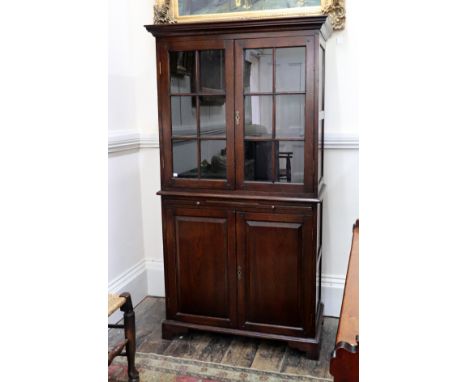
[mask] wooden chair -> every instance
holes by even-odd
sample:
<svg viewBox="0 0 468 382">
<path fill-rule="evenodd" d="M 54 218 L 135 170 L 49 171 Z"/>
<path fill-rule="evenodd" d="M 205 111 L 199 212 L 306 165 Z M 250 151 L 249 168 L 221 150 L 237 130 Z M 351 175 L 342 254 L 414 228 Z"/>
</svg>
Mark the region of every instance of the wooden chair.
<svg viewBox="0 0 468 382">
<path fill-rule="evenodd" d="M 359 220 L 357 220 L 353 228 L 353 237 L 343 298 L 336 340 L 336 344 L 330 362 L 330 372 L 334 377 L 335 382 L 359 382 Z"/>
<path fill-rule="evenodd" d="M 108 352 L 108 367 L 116 356 L 126 356 L 128 364 L 128 378 L 129 382 L 135 382 L 139 381 L 139 374 L 135 367 L 136 339 L 135 320 L 135 316 L 130 294 L 125 292 L 119 295 L 113 294 L 108 294 L 108 316 L 109 316 L 120 308 L 123 313 L 124 323 L 123 325 L 117 324 L 108 324 L 108 328 L 124 329 L 125 339 L 117 344 L 115 347 Z M 122 351 L 125 347 L 125 352 Z"/>
</svg>

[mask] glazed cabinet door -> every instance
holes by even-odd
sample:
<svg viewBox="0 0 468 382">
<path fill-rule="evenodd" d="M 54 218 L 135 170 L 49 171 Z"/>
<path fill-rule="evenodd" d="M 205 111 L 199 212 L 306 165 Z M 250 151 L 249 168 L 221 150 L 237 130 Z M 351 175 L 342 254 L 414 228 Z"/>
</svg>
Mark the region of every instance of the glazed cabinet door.
<svg viewBox="0 0 468 382">
<path fill-rule="evenodd" d="M 315 264 L 315 252 L 314 217 L 290 214 L 250 213 L 238 212 L 237 217 L 238 298 L 239 327 L 243 329 L 269 333 L 303 336 L 313 336 L 314 332 Z"/>
<path fill-rule="evenodd" d="M 316 57 L 317 36 L 296 36 L 290 37 L 236 40 L 235 45 L 236 69 L 236 97 L 235 101 L 236 125 L 236 183 L 238 188 L 245 190 L 275 192 L 313 192 L 316 188 L 316 152 L 318 104 L 317 94 Z"/>
<path fill-rule="evenodd" d="M 192 323 L 225 327 L 236 327 L 236 266 L 235 243 L 235 215 L 234 211 L 212 208 L 205 209 L 169 207 L 165 207 L 163 212 L 165 219 L 165 261 L 167 318 Z"/>
<path fill-rule="evenodd" d="M 234 91 L 233 78 L 234 62 L 232 41 L 212 38 L 207 40 L 173 39 L 168 41 L 164 40 L 158 45 L 159 74 L 158 79 L 159 108 L 160 141 L 162 142 L 161 159 L 163 169 L 162 174 L 163 187 L 180 187 L 214 189 L 232 189 L 235 183 L 234 164 L 234 136 L 233 119 Z"/>
</svg>

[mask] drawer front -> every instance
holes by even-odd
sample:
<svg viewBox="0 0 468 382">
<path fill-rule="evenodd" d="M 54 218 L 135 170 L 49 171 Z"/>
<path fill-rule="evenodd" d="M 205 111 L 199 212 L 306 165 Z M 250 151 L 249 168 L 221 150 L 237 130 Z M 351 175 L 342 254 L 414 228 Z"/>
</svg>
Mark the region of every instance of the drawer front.
<svg viewBox="0 0 468 382">
<path fill-rule="evenodd" d="M 198 199 L 196 196 L 192 198 L 179 198 L 163 199 L 163 205 L 168 206 L 173 206 L 186 207 L 198 209 L 213 208 L 227 209 L 230 210 L 268 213 L 301 214 L 312 215 L 317 204 L 307 203 L 288 203 L 274 200 L 270 201 L 259 200 L 228 200 L 224 199 L 200 197 Z"/>
</svg>

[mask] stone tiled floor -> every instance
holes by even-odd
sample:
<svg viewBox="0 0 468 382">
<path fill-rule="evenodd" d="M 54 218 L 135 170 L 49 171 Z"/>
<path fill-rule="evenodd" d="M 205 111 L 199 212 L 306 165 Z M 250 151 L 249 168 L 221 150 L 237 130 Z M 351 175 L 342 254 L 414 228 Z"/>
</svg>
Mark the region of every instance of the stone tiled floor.
<svg viewBox="0 0 468 382">
<path fill-rule="evenodd" d="M 257 369 L 313 376 L 325 378 L 333 378 L 329 373 L 329 360 L 334 344 L 338 322 L 336 318 L 325 317 L 322 337 L 323 341 L 319 360 L 315 361 L 306 358 L 304 353 L 287 347 L 285 342 L 262 340 L 226 335 L 194 332 L 171 341 L 161 339 L 161 323 L 165 317 L 165 298 L 150 297 L 148 296 L 135 307 L 137 335 L 137 351 L 141 352 L 161 354 L 172 356 L 253 368 Z M 122 331 L 109 329 L 109 345 L 118 342 L 122 335 Z"/>
</svg>

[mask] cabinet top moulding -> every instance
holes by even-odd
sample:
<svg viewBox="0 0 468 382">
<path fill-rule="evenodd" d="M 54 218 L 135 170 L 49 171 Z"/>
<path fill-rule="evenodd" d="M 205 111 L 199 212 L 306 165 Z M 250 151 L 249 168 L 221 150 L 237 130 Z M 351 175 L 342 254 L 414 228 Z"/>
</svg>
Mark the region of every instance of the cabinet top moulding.
<svg viewBox="0 0 468 382">
<path fill-rule="evenodd" d="M 301 30 L 319 30 L 326 41 L 329 38 L 333 30 L 328 16 L 323 16 L 298 17 L 276 18 L 257 19 L 228 21 L 205 22 L 191 23 L 165 24 L 145 25 L 145 28 L 155 37 L 165 37 L 191 35 L 210 35 L 215 33 L 232 34 L 248 33 L 252 31 L 259 32 L 278 32 L 284 30 L 290 31 Z"/>
</svg>

